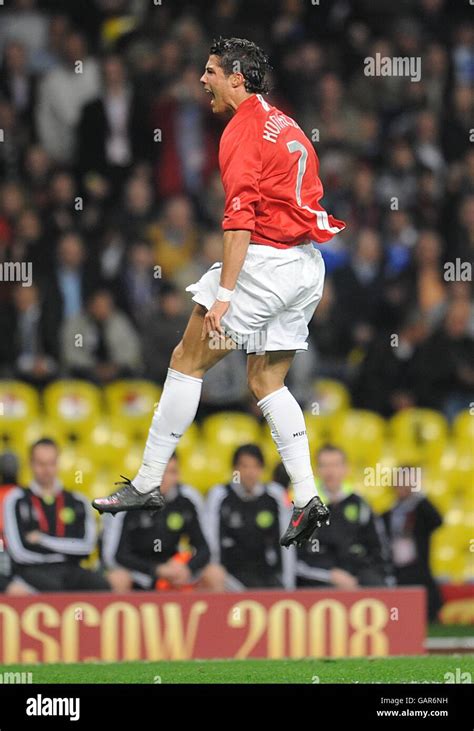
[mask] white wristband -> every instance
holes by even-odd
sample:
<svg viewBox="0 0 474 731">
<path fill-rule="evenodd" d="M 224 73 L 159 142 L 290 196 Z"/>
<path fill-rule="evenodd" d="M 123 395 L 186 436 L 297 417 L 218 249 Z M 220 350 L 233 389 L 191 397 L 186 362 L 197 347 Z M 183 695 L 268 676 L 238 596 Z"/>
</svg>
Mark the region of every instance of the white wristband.
<svg viewBox="0 0 474 731">
<path fill-rule="evenodd" d="M 234 292 L 234 290 L 230 290 L 225 288 L 219 285 L 217 295 L 217 300 L 224 302 L 229 302 L 232 298 L 232 296 Z"/>
</svg>

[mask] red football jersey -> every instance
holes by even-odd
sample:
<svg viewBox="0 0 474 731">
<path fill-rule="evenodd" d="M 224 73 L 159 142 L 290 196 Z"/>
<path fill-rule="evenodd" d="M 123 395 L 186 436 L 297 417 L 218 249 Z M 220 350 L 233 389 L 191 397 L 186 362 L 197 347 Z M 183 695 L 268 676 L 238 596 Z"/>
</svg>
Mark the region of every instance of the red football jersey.
<svg viewBox="0 0 474 731">
<path fill-rule="evenodd" d="M 250 230 L 252 242 L 282 248 L 312 241 L 324 243 L 345 228 L 345 223 L 328 214 L 318 202 L 324 194 L 322 184 L 318 176 L 319 160 L 312 144 L 295 121 L 270 104 L 259 94 L 255 94 L 242 102 L 222 134 L 219 151 L 219 162 L 225 194 L 225 212 L 222 226 L 224 230 Z"/>
</svg>

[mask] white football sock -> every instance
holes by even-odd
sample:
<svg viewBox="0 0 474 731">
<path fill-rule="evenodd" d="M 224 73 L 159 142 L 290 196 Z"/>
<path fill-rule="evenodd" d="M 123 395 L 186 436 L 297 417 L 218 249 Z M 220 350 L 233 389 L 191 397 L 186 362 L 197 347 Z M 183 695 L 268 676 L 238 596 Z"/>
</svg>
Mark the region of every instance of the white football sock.
<svg viewBox="0 0 474 731">
<path fill-rule="evenodd" d="M 301 408 L 286 386 L 283 387 L 260 400 L 257 404 L 261 409 L 270 427 L 272 436 L 294 489 L 294 506 L 303 507 L 314 497 L 318 494 L 316 487 L 311 464 L 309 446 L 303 412 Z"/>
<path fill-rule="evenodd" d="M 185 430 L 190 426 L 195 417 L 200 400 L 202 385 L 202 379 L 190 376 L 169 368 L 159 403 L 154 413 L 143 457 L 142 465 L 132 483 L 139 492 L 146 493 L 160 485 L 167 464 Z"/>
</svg>

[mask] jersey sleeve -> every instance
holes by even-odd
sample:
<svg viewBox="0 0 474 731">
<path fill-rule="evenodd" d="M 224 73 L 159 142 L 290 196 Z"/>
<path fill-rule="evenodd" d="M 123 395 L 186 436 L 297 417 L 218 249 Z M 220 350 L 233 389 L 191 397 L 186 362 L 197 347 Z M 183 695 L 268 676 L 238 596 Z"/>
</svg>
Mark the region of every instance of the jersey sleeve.
<svg viewBox="0 0 474 731">
<path fill-rule="evenodd" d="M 253 232 L 255 227 L 255 209 L 260 200 L 260 181 L 262 169 L 262 145 L 263 139 L 257 120 L 246 120 L 245 124 L 241 124 L 222 138 L 219 154 L 219 161 L 225 196 L 225 208 L 222 226 L 223 230 L 247 230 Z"/>
</svg>

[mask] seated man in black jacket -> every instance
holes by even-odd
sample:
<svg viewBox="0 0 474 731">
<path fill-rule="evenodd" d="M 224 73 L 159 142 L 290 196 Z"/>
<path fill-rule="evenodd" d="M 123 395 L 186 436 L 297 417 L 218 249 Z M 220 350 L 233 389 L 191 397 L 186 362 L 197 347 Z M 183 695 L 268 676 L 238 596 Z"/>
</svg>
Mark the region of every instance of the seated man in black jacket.
<svg viewBox="0 0 474 731">
<path fill-rule="evenodd" d="M 274 482 L 263 483 L 264 457 L 257 444 L 246 444 L 239 447 L 233 455 L 233 480 L 225 485 L 217 485 L 209 492 L 206 505 L 207 530 L 213 562 L 209 567 L 207 574 L 213 569 L 212 580 L 214 590 L 242 591 L 246 589 L 265 588 L 294 589 L 294 548 L 285 549 L 280 546 L 280 538 L 291 516 L 286 492 L 282 486 Z"/>
<path fill-rule="evenodd" d="M 108 579 L 116 591 L 126 591 L 132 588 L 145 590 L 160 589 L 177 589 L 198 583 L 204 588 L 208 588 L 201 579 L 202 571 L 209 562 L 209 548 L 201 528 L 201 515 L 202 501 L 200 495 L 192 488 L 179 482 L 178 458 L 174 454 L 167 466 L 160 489 L 165 499 L 165 507 L 160 512 L 138 511 L 105 516 L 102 547 L 104 563 L 108 570 Z"/>
<path fill-rule="evenodd" d="M 328 506 L 330 513 L 330 525 L 324 525 L 315 533 L 314 537 L 299 547 L 296 571 L 298 587 L 312 587 L 333 586 L 346 589 L 351 589 L 361 586 L 382 586 L 394 583 L 391 574 L 388 543 L 382 523 L 374 514 L 366 501 L 360 496 L 353 492 L 345 481 L 347 474 L 347 462 L 345 453 L 339 448 L 329 444 L 322 447 L 317 454 L 317 467 L 320 480 L 319 491 L 321 498 Z"/>
<path fill-rule="evenodd" d="M 105 578 L 100 573 L 80 567 L 80 561 L 92 553 L 96 544 L 96 524 L 89 502 L 82 494 L 66 490 L 58 479 L 58 447 L 52 439 L 41 439 L 31 446 L 30 455 L 33 480 L 27 488 L 15 488 L 8 493 L 3 505 L 4 531 L 6 547 L 12 563 L 12 580 L 6 590 L 11 595 L 21 596 L 36 592 L 73 591 L 106 591 L 111 589 Z"/>
</svg>

